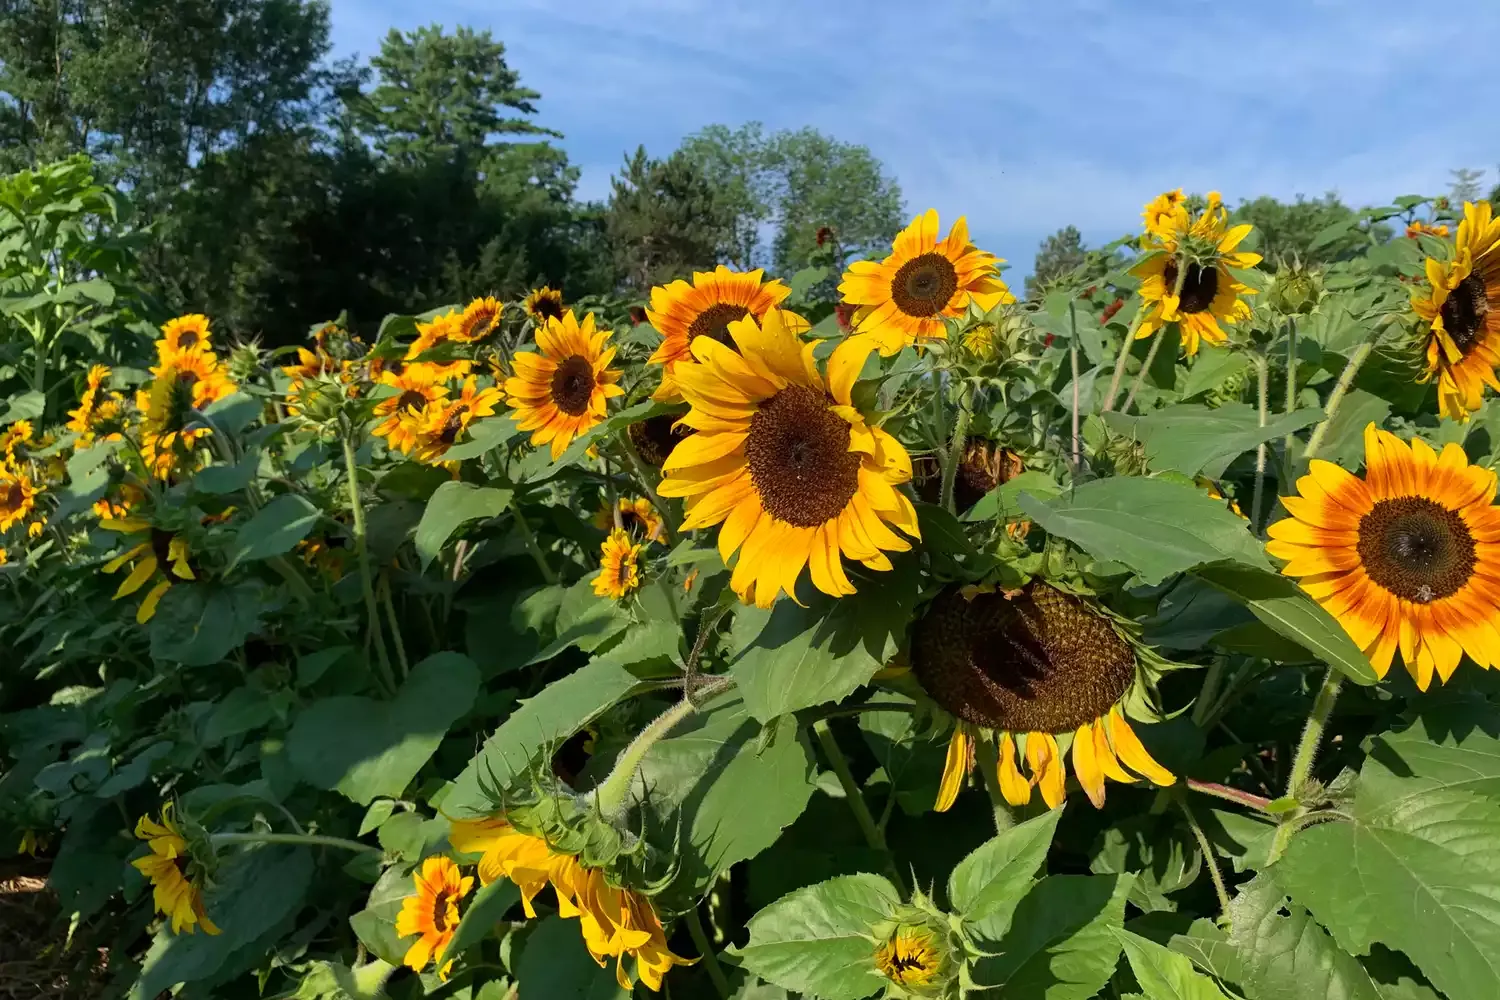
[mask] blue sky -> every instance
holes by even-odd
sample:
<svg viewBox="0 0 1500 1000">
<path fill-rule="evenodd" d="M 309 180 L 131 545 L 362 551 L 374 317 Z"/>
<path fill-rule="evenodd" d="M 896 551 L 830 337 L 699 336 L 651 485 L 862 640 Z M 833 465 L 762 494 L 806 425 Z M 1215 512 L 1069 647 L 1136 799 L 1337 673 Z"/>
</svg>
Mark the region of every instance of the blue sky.
<svg viewBox="0 0 1500 1000">
<path fill-rule="evenodd" d="M 666 155 L 686 135 L 707 124 L 762 121 L 771 129 L 809 125 L 871 148 L 901 183 L 909 215 L 936 206 L 944 220 L 966 213 L 975 240 L 1026 273 L 1039 241 L 1062 224 L 1075 223 L 1093 246 L 1138 227 L 1141 204 L 1164 189 L 1221 190 L 1229 204 L 1261 194 L 1317 196 L 1332 189 L 1351 204 L 1385 203 L 1394 195 L 1445 191 L 1451 167 L 1486 168 L 1485 190 L 1495 181 L 1500 145 L 1490 121 L 1500 97 L 1489 54 L 1500 31 L 1500 2 L 1459 0 L 1428 10 L 1408 0 L 1209 2 L 1197 0 L 1020 0 L 1016 2 L 844 0 L 425 0 L 332 0 L 335 53 L 369 56 L 389 28 L 432 23 L 488 28 L 503 43 L 524 84 L 541 92 L 538 121 L 566 134 L 562 144 L 582 171 L 580 196 L 601 197 L 625 152 L 642 142 L 652 155 Z"/>
</svg>

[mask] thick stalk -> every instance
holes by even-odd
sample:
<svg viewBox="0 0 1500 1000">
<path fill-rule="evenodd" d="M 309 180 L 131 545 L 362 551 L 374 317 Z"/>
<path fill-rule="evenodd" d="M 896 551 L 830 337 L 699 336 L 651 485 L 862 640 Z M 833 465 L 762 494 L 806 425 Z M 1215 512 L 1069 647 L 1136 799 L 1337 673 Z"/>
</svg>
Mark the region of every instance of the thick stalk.
<svg viewBox="0 0 1500 1000">
<path fill-rule="evenodd" d="M 1285 795 L 1295 799 L 1300 793 L 1310 776 L 1325 729 L 1333 711 L 1343 681 L 1342 674 L 1335 668 L 1329 667 L 1317 694 L 1294 755 Z M 1286 817 L 1278 828 L 1267 861 L 1274 861 L 1283 853 L 1295 828 L 1292 822 L 1298 815 L 1294 812 Z"/>
<path fill-rule="evenodd" d="M 1125 401 L 1120 410 L 1121 413 L 1128 413 L 1134 403 L 1148 373 L 1161 346 L 1164 330 L 1158 330 L 1153 336 L 1151 345 L 1139 371 L 1133 380 Z"/>
<path fill-rule="evenodd" d="M 1136 312 L 1127 331 L 1115 363 L 1110 384 L 1102 412 L 1109 412 L 1113 410 L 1131 348 L 1136 338 L 1136 333 L 1143 319 L 1146 311 L 1143 304 L 1139 304 Z"/>
<path fill-rule="evenodd" d="M 1070 358 L 1072 381 L 1072 408 L 1071 431 L 1072 454 L 1075 479 L 1081 467 L 1080 406 L 1080 371 L 1076 314 L 1076 302 L 1069 300 L 1069 314 L 1071 331 Z"/>
<path fill-rule="evenodd" d="M 1256 472 L 1252 495 L 1251 518 L 1252 528 L 1258 532 L 1261 521 L 1261 508 L 1267 459 L 1267 445 L 1264 441 L 1257 447 Z M 1254 356 L 1257 373 L 1257 388 L 1258 426 L 1265 427 L 1268 421 L 1269 395 L 1268 381 L 1269 377 L 1269 363 L 1266 354 L 1257 352 Z"/>
<path fill-rule="evenodd" d="M 608 458 L 601 449 L 600 456 L 600 461 L 605 483 L 607 500 L 614 528 L 618 530 L 624 530 L 623 514 L 620 507 L 618 494 L 612 477 Z"/>
<path fill-rule="evenodd" d="M 953 434 L 942 470 L 940 501 L 942 506 L 949 511 L 955 513 L 954 492 L 957 469 L 962 460 L 971 414 L 961 394 L 959 407 L 954 426 Z"/>
<path fill-rule="evenodd" d="M 1342 401 L 1358 372 L 1373 350 L 1374 344 L 1372 340 L 1360 345 L 1350 357 L 1324 407 L 1325 419 L 1315 427 L 1303 452 L 1302 460 L 1307 461 L 1316 456 L 1323 443 L 1329 428 Z"/>
<path fill-rule="evenodd" d="M 1208 869 L 1221 907 L 1221 915 L 1229 911 L 1231 900 L 1211 844 L 1184 798 L 1178 798 L 1178 803 L 1186 818 L 1202 853 L 1205 865 Z"/>
<path fill-rule="evenodd" d="M 731 996 L 731 990 L 726 976 L 718 961 L 716 952 L 706 932 L 696 905 L 686 915 L 687 925 L 695 946 L 698 950 L 710 979 L 717 993 L 726 1000 Z"/>
<path fill-rule="evenodd" d="M 643 759 L 652 746 L 666 735 L 678 724 L 696 711 L 695 701 L 685 698 L 665 711 L 654 720 L 622 751 L 609 774 L 595 791 L 595 799 L 601 813 L 608 817 L 616 817 L 623 813 L 632 783 Z M 698 697 L 703 701 L 734 685 L 733 678 L 725 676 L 706 681 L 698 689 Z"/>
<path fill-rule="evenodd" d="M 993 818 L 997 834 L 1003 833 L 1015 825 L 1016 821 L 1012 808 L 1004 798 L 999 781 L 998 768 L 998 757 L 994 742 L 984 737 L 975 740 L 976 763 L 991 801 Z"/>
<path fill-rule="evenodd" d="M 826 720 L 818 720 L 813 726 L 815 735 L 843 789 L 846 800 L 869 847 L 882 855 L 885 860 L 888 874 L 896 885 L 905 892 L 904 883 L 881 829 L 870 812 L 860 787 L 853 775 L 848 762 L 837 742 Z"/>
<path fill-rule="evenodd" d="M 259 843 L 333 847 L 354 852 L 366 852 L 381 853 L 381 848 L 342 838 L 312 834 L 253 833 L 216 833 L 209 837 L 214 846 L 237 844 L 252 844 Z"/>
<path fill-rule="evenodd" d="M 1297 338 L 1296 317 L 1288 317 L 1286 368 L 1285 401 L 1284 413 L 1290 414 L 1295 410 L 1297 397 Z M 1284 439 L 1284 461 L 1290 465 L 1295 436 L 1294 432 L 1288 432 Z"/>
<path fill-rule="evenodd" d="M 545 582 L 550 585 L 558 584 L 559 578 L 548 562 L 530 525 L 517 506 L 512 506 L 512 513 L 527 549 L 532 556 Z"/>
<path fill-rule="evenodd" d="M 366 541 L 366 520 L 358 483 L 358 464 L 352 436 L 346 433 L 342 439 L 356 556 L 359 565 L 362 590 L 368 618 L 368 624 L 383 682 L 389 693 L 394 694 L 396 686 L 381 627 Z"/>
<path fill-rule="evenodd" d="M 403 678 L 409 676 L 410 666 L 401 631 L 392 600 L 389 578 L 387 574 L 382 573 L 379 590 L 379 594 L 383 605 Z"/>
</svg>

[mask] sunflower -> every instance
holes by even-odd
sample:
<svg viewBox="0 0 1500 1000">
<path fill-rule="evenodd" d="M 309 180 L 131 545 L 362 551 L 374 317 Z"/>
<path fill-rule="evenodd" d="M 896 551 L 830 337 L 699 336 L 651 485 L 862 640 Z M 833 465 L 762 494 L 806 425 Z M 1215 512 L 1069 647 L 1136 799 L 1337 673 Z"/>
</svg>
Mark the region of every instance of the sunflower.
<svg viewBox="0 0 1500 1000">
<path fill-rule="evenodd" d="M 556 893 L 560 917 L 579 917 L 584 941 L 595 961 L 602 967 L 611 956 L 617 960 L 616 977 L 621 989 L 630 990 L 633 984 L 622 963 L 626 954 L 636 959 L 635 972 L 646 987 L 659 992 L 664 975 L 675 965 L 689 965 L 696 961 L 672 954 L 667 944 L 664 929 L 649 899 L 635 891 L 611 884 L 603 870 L 587 866 L 574 856 L 557 849 L 542 838 L 516 830 L 503 816 L 474 821 L 453 821 L 448 841 L 457 852 L 482 854 L 477 870 L 483 886 L 504 877 L 510 879 L 521 891 L 523 909 L 529 918 L 537 915 L 532 901 L 550 882 Z"/>
<path fill-rule="evenodd" d="M 1194 484 L 1205 492 L 1211 499 L 1224 500 L 1227 508 L 1238 517 L 1248 520 L 1237 501 L 1224 495 L 1219 483 L 1206 476 L 1199 475 L 1194 477 Z"/>
<path fill-rule="evenodd" d="M 459 920 L 458 902 L 468 894 L 474 882 L 473 876 L 461 877 L 457 865 L 447 857 L 436 856 L 425 859 L 419 872 L 413 872 L 416 893 L 405 898 L 394 926 L 398 937 L 421 936 L 407 949 L 403 961 L 406 966 L 420 973 L 430 961 L 437 965 L 440 979 L 446 981 L 453 962 L 443 963 L 443 957 L 454 936 Z"/>
<path fill-rule="evenodd" d="M 218 935 L 221 931 L 208 917 L 204 905 L 200 880 L 189 876 L 188 870 L 191 860 L 187 844 L 174 819 L 172 803 L 162 807 L 160 823 L 142 815 L 135 827 L 135 837 L 148 843 L 149 853 L 130 863 L 152 882 L 155 909 L 169 919 L 173 933 L 195 933 L 195 925 L 201 925 L 206 934 Z"/>
<path fill-rule="evenodd" d="M 153 617 L 160 600 L 176 580 L 195 580 L 196 576 L 188 561 L 188 549 L 185 539 L 176 533 L 157 528 L 143 518 L 127 518 L 122 520 L 106 519 L 100 521 L 100 527 L 112 531 L 132 534 L 147 533 L 147 537 L 113 558 L 100 569 L 104 574 L 113 574 L 129 562 L 133 569 L 116 591 L 113 599 L 117 600 L 135 593 L 150 580 L 159 576 L 137 610 L 136 621 L 142 625 Z"/>
<path fill-rule="evenodd" d="M 374 417 L 381 418 L 372 430 L 373 434 L 387 439 L 388 447 L 408 454 L 417 446 L 430 423 L 447 399 L 449 390 L 444 384 L 446 373 L 441 366 L 420 362 L 406 364 L 399 372 L 382 371 L 378 383 L 401 391 L 378 401 L 373 410 Z"/>
<path fill-rule="evenodd" d="M 551 320 L 561 320 L 567 311 L 564 305 L 562 293 L 547 286 L 543 286 L 530 292 L 523 301 L 523 308 L 536 324 L 540 326 Z"/>
<path fill-rule="evenodd" d="M 1103 612 L 1045 582 L 1035 581 L 1014 596 L 951 586 L 942 591 L 913 627 L 910 656 L 913 673 L 933 699 L 956 718 L 936 806 L 939 812 L 950 808 L 973 762 L 975 740 L 998 738 L 999 788 L 1011 805 L 1025 805 L 1037 785 L 1048 808 L 1056 808 L 1065 798 L 1066 769 L 1059 737 L 1070 740 L 1074 773 L 1093 804 L 1103 806 L 1106 778 L 1126 783 L 1137 780 L 1121 764 L 1161 786 L 1176 780 L 1146 752 L 1123 713 L 1122 703 L 1140 680 L 1136 651 Z M 1024 776 L 1017 762 L 1023 758 L 1031 777 Z"/>
<path fill-rule="evenodd" d="M 1440 414 L 1466 422 L 1468 414 L 1480 406 L 1485 383 L 1500 390 L 1494 369 L 1500 364 L 1500 220 L 1494 220 L 1489 202 L 1465 203 L 1463 221 L 1459 224 L 1453 259 L 1447 263 L 1428 257 L 1425 271 L 1431 290 L 1424 296 L 1414 292 L 1413 309 L 1428 325 L 1426 380 L 1437 378 Z"/>
<path fill-rule="evenodd" d="M 415 324 L 418 336 L 409 346 L 405 356 L 405 360 L 411 360 L 440 345 L 455 340 L 460 327 L 461 317 L 459 313 L 451 309 L 429 321 L 419 321 Z"/>
<path fill-rule="evenodd" d="M 691 428 L 681 425 L 678 414 L 662 414 L 632 423 L 628 428 L 628 437 L 638 456 L 642 461 L 653 468 L 659 469 L 678 442 L 693 432 Z"/>
<path fill-rule="evenodd" d="M 474 420 L 494 415 L 497 406 L 503 404 L 503 395 L 500 389 L 492 386 L 479 388 L 475 377 L 471 375 L 466 377 L 460 388 L 459 398 L 449 401 L 428 404 L 423 411 L 427 416 L 427 423 L 415 447 L 415 458 L 430 464 L 436 464 L 458 440 Z"/>
<path fill-rule="evenodd" d="M 320 378 L 338 369 L 339 365 L 333 357 L 320 348 L 311 350 L 301 347 L 296 347 L 298 359 L 296 364 L 281 367 L 281 371 L 293 380 L 294 389 L 302 380 Z"/>
<path fill-rule="evenodd" d="M 97 396 L 104 381 L 111 375 L 111 370 L 105 365 L 93 365 L 89 370 L 86 377 L 86 387 L 81 397 L 77 408 L 67 412 L 70 419 L 64 427 L 69 430 L 83 435 L 90 430 L 94 416 Z"/>
<path fill-rule="evenodd" d="M 705 336 L 693 341 L 696 363 L 678 364 L 677 379 L 691 408 L 681 421 L 698 432 L 678 443 L 664 465 L 660 495 L 687 498 L 684 531 L 723 523 L 717 543 L 724 561 L 740 551 L 730 584 L 742 600 L 768 608 L 783 589 L 791 596 L 805 566 L 816 589 L 835 597 L 856 592 L 844 572 L 840 556 L 858 560 L 874 571 L 892 568 L 885 551 L 908 551 L 911 544 L 889 529 L 887 521 L 913 538 L 920 537 L 914 506 L 896 487 L 911 479 L 911 459 L 894 437 L 868 422 L 852 404 L 853 385 L 874 344 L 868 337 L 842 341 L 828 360 L 826 381 L 813 360 L 814 343 L 802 343 L 784 324 L 780 310 L 771 310 L 761 326 L 749 318 L 729 326 L 739 353 Z"/>
<path fill-rule="evenodd" d="M 639 529 L 642 537 L 647 541 L 666 541 L 664 524 L 662 519 L 650 502 L 644 498 L 631 499 L 622 497 L 618 500 L 617 504 L 623 526 L 628 530 Z M 610 530 L 614 523 L 613 511 L 607 504 L 595 513 L 594 522 L 595 526 L 602 530 Z"/>
<path fill-rule="evenodd" d="M 1130 269 L 1141 280 L 1140 291 L 1144 310 L 1135 338 L 1144 340 L 1170 322 L 1178 322 L 1185 354 L 1195 356 L 1202 341 L 1221 346 L 1228 338 L 1219 323 L 1234 324 L 1251 317 L 1250 307 L 1240 296 L 1257 292 L 1233 277 L 1229 268 L 1248 269 L 1261 261 L 1260 254 L 1233 251 L 1254 228 L 1247 224 L 1227 228 L 1227 215 L 1216 192 L 1209 193 L 1207 209 L 1190 224 L 1185 210 L 1161 215 L 1160 231 L 1150 232 L 1151 208 L 1147 209 L 1148 229 L 1145 257 Z M 1181 271 L 1184 257 L 1188 257 L 1185 271 Z"/>
<path fill-rule="evenodd" d="M 170 320 L 161 327 L 164 338 L 155 342 L 159 358 L 164 361 L 172 356 L 187 353 L 212 353 L 212 348 L 208 317 L 201 314 L 188 314 Z"/>
<path fill-rule="evenodd" d="M 624 395 L 617 383 L 621 373 L 608 367 L 617 350 L 606 346 L 611 331 L 596 331 L 593 313 L 586 314 L 581 324 L 570 309 L 561 319 L 550 318 L 534 334 L 539 352 L 519 352 L 511 359 L 515 373 L 504 386 L 520 431 L 532 431 L 531 444 L 536 447 L 550 442 L 552 459 L 560 458 L 572 440 L 604 420 L 608 398 Z"/>
<path fill-rule="evenodd" d="M 619 601 L 640 586 L 639 557 L 644 545 L 632 543 L 631 536 L 623 529 L 615 528 L 601 545 L 601 565 L 599 574 L 593 582 L 594 594 Z"/>
<path fill-rule="evenodd" d="M 31 445 L 34 440 L 34 427 L 30 420 L 21 419 L 14 422 L 4 431 L 0 433 L 0 451 L 6 459 L 14 460 L 17 449 L 23 445 Z"/>
<path fill-rule="evenodd" d="M 750 317 L 760 320 L 769 310 L 778 306 L 791 292 L 780 280 L 763 281 L 763 271 L 735 272 L 720 264 L 714 272 L 695 272 L 691 284 L 681 279 L 653 288 L 645 316 L 664 339 L 647 362 L 664 365 L 662 382 L 653 398 L 672 401 L 681 397 L 672 373 L 679 362 L 692 362 L 691 343 L 697 336 L 708 336 L 733 349 L 727 327 L 731 322 Z"/>
<path fill-rule="evenodd" d="M 1189 219 L 1183 190 L 1180 188 L 1173 191 L 1163 193 L 1148 203 L 1143 212 L 1144 228 L 1148 238 L 1165 239 L 1175 233 L 1188 228 Z"/>
<path fill-rule="evenodd" d="M 0 460 L 0 533 L 5 532 L 27 518 L 37 506 L 35 498 L 39 491 L 23 466 L 6 457 Z"/>
<path fill-rule="evenodd" d="M 1308 475 L 1297 481 L 1298 495 L 1281 501 L 1292 516 L 1270 526 L 1268 552 L 1288 562 L 1282 569 L 1339 621 L 1369 658 L 1378 676 L 1384 677 L 1398 648 L 1406 668 L 1421 689 L 1427 689 L 1434 673 L 1446 683 L 1465 652 L 1481 667 L 1500 665 L 1500 509 L 1495 508 L 1496 473 L 1468 463 L 1461 446 L 1450 443 L 1438 454 L 1419 438 L 1407 443 L 1371 424 L 1365 428 L 1365 477 L 1360 479 L 1330 462 L 1312 460 Z"/>
<path fill-rule="evenodd" d="M 494 297 L 480 297 L 469 302 L 458 319 L 457 327 L 452 334 L 452 339 L 461 343 L 477 343 L 488 339 L 497 329 L 503 314 L 503 304 Z"/>
<path fill-rule="evenodd" d="M 939 218 L 935 209 L 918 216 L 894 240 L 892 254 L 882 261 L 856 261 L 851 264 L 838 288 L 845 302 L 857 306 L 851 321 L 855 332 L 873 334 L 882 355 L 890 356 L 905 346 L 947 338 L 944 317 L 960 317 L 972 300 L 986 311 L 998 304 L 1016 301 L 1000 277 L 997 265 L 1003 261 L 970 244 L 966 219 L 961 217 L 954 223 L 945 239 L 938 240 Z"/>
<path fill-rule="evenodd" d="M 891 982 L 904 987 L 920 987 L 926 985 L 940 973 L 943 963 L 943 956 L 932 932 L 926 928 L 902 926 L 892 931 L 889 937 L 880 944 L 875 953 L 874 960 L 877 970 Z"/>
</svg>

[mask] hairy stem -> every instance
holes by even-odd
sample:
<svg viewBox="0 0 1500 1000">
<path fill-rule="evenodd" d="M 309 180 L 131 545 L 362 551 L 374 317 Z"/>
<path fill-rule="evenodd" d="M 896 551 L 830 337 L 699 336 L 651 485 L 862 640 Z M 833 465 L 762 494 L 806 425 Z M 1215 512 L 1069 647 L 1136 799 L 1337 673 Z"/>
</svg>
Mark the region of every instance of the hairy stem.
<svg viewBox="0 0 1500 1000">
<path fill-rule="evenodd" d="M 383 637 L 366 542 L 366 527 L 365 514 L 359 490 L 358 465 L 352 435 L 346 433 L 342 439 L 356 556 L 359 565 L 362 590 L 367 613 L 371 640 L 375 650 L 382 681 L 390 694 L 394 694 L 396 686 L 389 657 Z"/>
<path fill-rule="evenodd" d="M 1209 871 L 1221 909 L 1221 915 L 1228 912 L 1231 902 L 1225 882 L 1211 844 L 1184 798 L 1178 797 L 1178 804 L 1185 816 L 1202 853 L 1205 865 Z"/>
<path fill-rule="evenodd" d="M 388 574 L 382 573 L 380 580 L 379 592 L 383 605 L 403 678 L 409 676 L 410 666 L 392 599 Z"/>
<path fill-rule="evenodd" d="M 1296 317 L 1288 317 L 1285 398 L 1285 413 L 1290 414 L 1295 410 L 1297 397 L 1297 336 Z M 1290 465 L 1295 439 L 1295 432 L 1288 432 L 1284 439 L 1284 461 Z"/>
<path fill-rule="evenodd" d="M 218 833 L 210 835 L 210 839 L 214 846 L 237 844 L 252 844 L 259 843 L 333 847 L 354 852 L 366 852 L 381 853 L 381 848 L 342 838 L 312 834 L 299 833 L 291 834 L 250 832 L 248 833 Z"/>
<path fill-rule="evenodd" d="M 1070 351 L 1070 358 L 1072 381 L 1072 403 L 1071 434 L 1073 473 L 1076 479 L 1081 468 L 1080 403 L 1080 373 L 1076 311 L 1076 301 L 1069 300 L 1069 315 L 1071 332 Z"/>
<path fill-rule="evenodd" d="M 1251 518 L 1252 529 L 1258 533 L 1261 522 L 1261 509 L 1267 460 L 1267 445 L 1263 440 L 1257 448 L 1256 465 L 1256 472 L 1252 495 Z M 1268 421 L 1269 395 L 1269 362 L 1266 354 L 1257 352 L 1254 356 L 1257 373 L 1257 400 L 1258 426 L 1265 427 Z"/>
<path fill-rule="evenodd" d="M 696 905 L 685 916 L 689 932 L 702 959 L 707 973 L 717 993 L 726 1000 L 731 996 L 730 985 L 718 961 L 717 955 L 703 925 Z"/>
<path fill-rule="evenodd" d="M 1358 372 L 1373 350 L 1374 346 L 1373 340 L 1360 345 L 1351 355 L 1324 407 L 1325 417 L 1313 430 L 1302 456 L 1304 461 L 1312 460 L 1321 448 L 1330 426 L 1342 401 Z"/>
<path fill-rule="evenodd" d="M 1272 815 L 1268 808 L 1272 800 L 1221 784 L 1190 779 L 1185 779 L 1186 787 L 1194 791 L 1251 808 L 1268 815 Z"/>
<path fill-rule="evenodd" d="M 1102 412 L 1112 412 L 1118 395 L 1129 354 L 1136 337 L 1136 333 L 1144 317 L 1146 310 L 1143 304 L 1139 304 L 1136 312 L 1133 317 L 1115 361 L 1114 369 Z"/>
<path fill-rule="evenodd" d="M 1330 666 L 1317 693 L 1294 755 L 1285 794 L 1294 799 L 1299 795 L 1311 774 L 1325 729 L 1334 709 L 1343 681 L 1342 673 Z M 1297 813 L 1293 813 L 1284 819 L 1278 828 L 1267 861 L 1274 862 L 1284 851 L 1295 829 L 1294 823 Z"/>
<path fill-rule="evenodd" d="M 971 414 L 965 401 L 961 395 L 959 408 L 956 416 L 953 433 L 942 470 L 940 498 L 941 505 L 949 511 L 955 513 L 954 492 L 957 469 L 962 460 Z"/>
<path fill-rule="evenodd" d="M 685 698 L 665 711 L 649 724 L 621 753 L 610 772 L 594 793 L 596 802 L 602 814 L 608 817 L 617 817 L 623 813 L 630 788 L 643 759 L 653 745 L 668 734 L 674 727 L 696 711 L 695 701 Z M 699 700 L 706 700 L 734 685 L 733 677 L 723 676 L 704 681 L 697 692 Z"/>
</svg>

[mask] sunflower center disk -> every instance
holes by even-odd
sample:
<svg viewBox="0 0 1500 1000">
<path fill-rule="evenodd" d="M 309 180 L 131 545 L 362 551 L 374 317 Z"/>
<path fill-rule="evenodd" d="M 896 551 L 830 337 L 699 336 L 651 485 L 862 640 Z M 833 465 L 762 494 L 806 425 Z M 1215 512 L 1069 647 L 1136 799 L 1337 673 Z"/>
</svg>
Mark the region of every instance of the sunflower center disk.
<svg viewBox="0 0 1500 1000">
<path fill-rule="evenodd" d="M 674 425 L 680 416 L 667 414 L 648 418 L 629 425 L 629 437 L 644 462 L 655 468 L 660 468 L 677 443 L 692 432 L 690 428 L 683 427 L 674 429 Z"/>
<path fill-rule="evenodd" d="M 734 350 L 735 346 L 728 329 L 730 323 L 741 320 L 749 316 L 750 312 L 743 306 L 726 303 L 718 303 L 705 310 L 696 317 L 688 329 L 688 341 L 689 345 L 697 336 L 706 336 Z"/>
<path fill-rule="evenodd" d="M 1182 284 L 1179 306 L 1180 312 L 1192 314 L 1207 310 L 1216 296 L 1219 277 L 1217 267 L 1204 268 L 1194 261 L 1188 265 Z M 1167 261 L 1163 275 L 1165 286 L 1170 289 L 1175 289 L 1179 270 L 1177 259 Z"/>
<path fill-rule="evenodd" d="M 448 926 L 449 912 L 453 893 L 445 888 L 437 893 L 434 900 L 433 913 L 433 925 L 435 930 L 440 933 L 446 931 Z"/>
<path fill-rule="evenodd" d="M 840 515 L 858 488 L 859 455 L 848 451 L 850 437 L 849 424 L 829 410 L 830 399 L 824 394 L 804 386 L 792 385 L 767 400 L 753 417 L 744 448 L 753 485 L 765 509 L 778 519 L 799 527 L 818 526 Z"/>
<path fill-rule="evenodd" d="M 892 299 L 902 312 L 913 317 L 935 317 L 946 308 L 958 289 L 958 274 L 952 262 L 942 254 L 927 253 L 909 260 L 899 268 L 892 282 Z"/>
<path fill-rule="evenodd" d="M 1489 305 L 1483 278 L 1477 274 L 1470 274 L 1460 282 L 1444 302 L 1440 309 L 1445 329 L 1461 352 L 1466 353 L 1476 340 L 1487 319 Z"/>
<path fill-rule="evenodd" d="M 1426 497 L 1407 496 L 1379 501 L 1359 522 L 1357 551 L 1363 567 L 1372 581 L 1399 597 L 1422 605 L 1453 595 L 1470 580 L 1477 562 L 1475 542 L 1460 514 Z"/>
<path fill-rule="evenodd" d="M 559 410 L 571 416 L 578 416 L 586 413 L 595 383 L 593 369 L 590 363 L 580 355 L 572 355 L 558 365 L 551 380 L 551 398 Z"/>
<path fill-rule="evenodd" d="M 413 413 L 417 412 L 424 408 L 428 398 L 421 392 L 413 389 L 407 389 L 397 400 L 397 410 Z"/>
<path fill-rule="evenodd" d="M 7 513 L 13 513 L 21 509 L 23 501 L 23 494 L 19 485 L 12 483 L 0 483 L 0 511 Z"/>
<path fill-rule="evenodd" d="M 942 592 L 913 630 L 911 655 L 913 670 L 928 693 L 957 718 L 985 728 L 1015 732 L 1067 733 L 1106 714 L 1123 696 L 1134 678 L 1135 654 L 1104 617 L 1088 609 L 1082 601 L 1046 585 L 1035 584 L 1021 597 L 1011 601 L 999 594 L 979 594 L 967 601 L 955 587 Z"/>
</svg>

